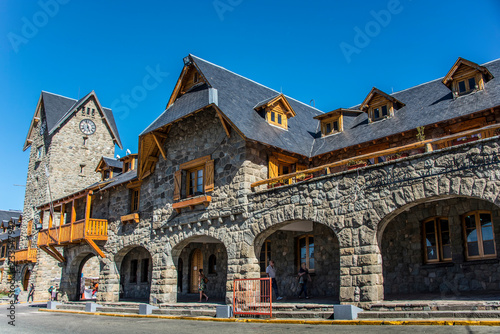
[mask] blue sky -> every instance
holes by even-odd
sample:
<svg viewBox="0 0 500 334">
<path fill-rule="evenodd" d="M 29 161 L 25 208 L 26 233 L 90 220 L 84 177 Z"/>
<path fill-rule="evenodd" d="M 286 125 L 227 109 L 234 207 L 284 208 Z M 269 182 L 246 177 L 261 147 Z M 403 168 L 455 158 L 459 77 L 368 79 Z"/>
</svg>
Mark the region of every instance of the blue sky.
<svg viewBox="0 0 500 334">
<path fill-rule="evenodd" d="M 182 68 L 182 58 L 191 53 L 307 103 L 314 99 L 315 106 L 325 112 L 341 107 L 348 107 L 361 103 L 373 85 L 389 93 L 405 89 L 444 76 L 459 56 L 481 64 L 500 57 L 500 1 L 384 1 L 267 1 L 253 0 L 155 1 L 1 0 L 0 5 L 0 96 L 2 103 L 0 134 L 2 163 L 0 167 L 0 209 L 22 209 L 29 153 L 21 151 L 41 90 L 47 91 L 77 99 L 94 89 L 103 106 L 113 108 L 124 148 L 137 153 L 138 135 L 163 111 Z M 143 80 L 152 71 L 157 73 L 157 80 L 145 90 Z M 117 149 L 116 153 L 123 156 L 124 152 Z"/>
</svg>

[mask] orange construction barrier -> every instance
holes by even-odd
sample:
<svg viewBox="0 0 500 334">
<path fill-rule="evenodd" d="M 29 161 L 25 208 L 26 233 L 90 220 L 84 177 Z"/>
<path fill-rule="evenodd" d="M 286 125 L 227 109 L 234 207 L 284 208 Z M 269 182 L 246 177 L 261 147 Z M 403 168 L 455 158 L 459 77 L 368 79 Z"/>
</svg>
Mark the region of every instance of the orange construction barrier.
<svg viewBox="0 0 500 334">
<path fill-rule="evenodd" d="M 233 289 L 233 314 L 238 315 L 268 315 L 272 318 L 272 282 L 271 278 L 257 278 L 255 279 L 235 279 Z"/>
</svg>

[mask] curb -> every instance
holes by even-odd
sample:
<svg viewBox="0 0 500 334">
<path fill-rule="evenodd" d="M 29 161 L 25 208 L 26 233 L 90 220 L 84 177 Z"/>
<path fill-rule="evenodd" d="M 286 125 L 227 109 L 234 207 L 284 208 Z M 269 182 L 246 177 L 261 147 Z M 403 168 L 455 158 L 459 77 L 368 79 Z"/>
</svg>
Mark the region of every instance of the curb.
<svg viewBox="0 0 500 334">
<path fill-rule="evenodd" d="M 99 312 L 89 312 L 65 310 L 57 310 L 39 309 L 40 312 L 47 312 L 75 314 L 120 317 L 161 319 L 172 320 L 185 320 L 202 321 L 225 322 L 258 323 L 289 324 L 327 325 L 395 325 L 400 326 L 404 325 L 419 326 L 431 326 L 435 325 L 442 326 L 500 326 L 500 320 L 404 320 L 400 321 L 372 320 L 306 320 L 284 319 L 250 319 L 228 318 L 212 318 L 180 316 L 149 315 L 127 314 L 122 314 Z"/>
</svg>

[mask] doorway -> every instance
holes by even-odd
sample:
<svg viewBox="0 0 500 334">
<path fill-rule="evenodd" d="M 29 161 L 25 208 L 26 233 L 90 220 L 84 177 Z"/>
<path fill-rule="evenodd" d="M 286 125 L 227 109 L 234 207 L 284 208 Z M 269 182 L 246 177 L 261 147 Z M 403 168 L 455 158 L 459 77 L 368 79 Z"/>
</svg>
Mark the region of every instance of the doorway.
<svg viewBox="0 0 500 334">
<path fill-rule="evenodd" d="M 192 255 L 191 260 L 191 277 L 190 292 L 193 293 L 197 293 L 198 291 L 199 269 L 203 269 L 203 255 L 200 249 L 195 249 Z"/>
</svg>

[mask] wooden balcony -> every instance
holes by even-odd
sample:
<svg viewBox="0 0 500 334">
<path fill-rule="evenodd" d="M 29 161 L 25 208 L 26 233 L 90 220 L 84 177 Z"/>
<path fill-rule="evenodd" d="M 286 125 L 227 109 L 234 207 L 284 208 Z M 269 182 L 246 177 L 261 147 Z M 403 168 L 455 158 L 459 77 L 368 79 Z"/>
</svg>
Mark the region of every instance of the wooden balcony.
<svg viewBox="0 0 500 334">
<path fill-rule="evenodd" d="M 15 254 L 15 258 L 14 262 L 17 264 L 30 263 L 36 263 L 37 261 L 37 249 L 35 248 L 27 248 L 29 249 L 24 249 L 15 251 L 14 256 Z"/>
<path fill-rule="evenodd" d="M 54 247 L 58 247 L 85 242 L 89 244 L 102 257 L 106 257 L 94 242 L 96 240 L 107 240 L 108 236 L 108 221 L 105 219 L 100 219 L 90 218 L 76 221 L 74 223 L 66 224 L 46 229 L 40 230 L 38 234 L 38 246 L 58 260 L 64 263 L 65 259 Z"/>
</svg>

